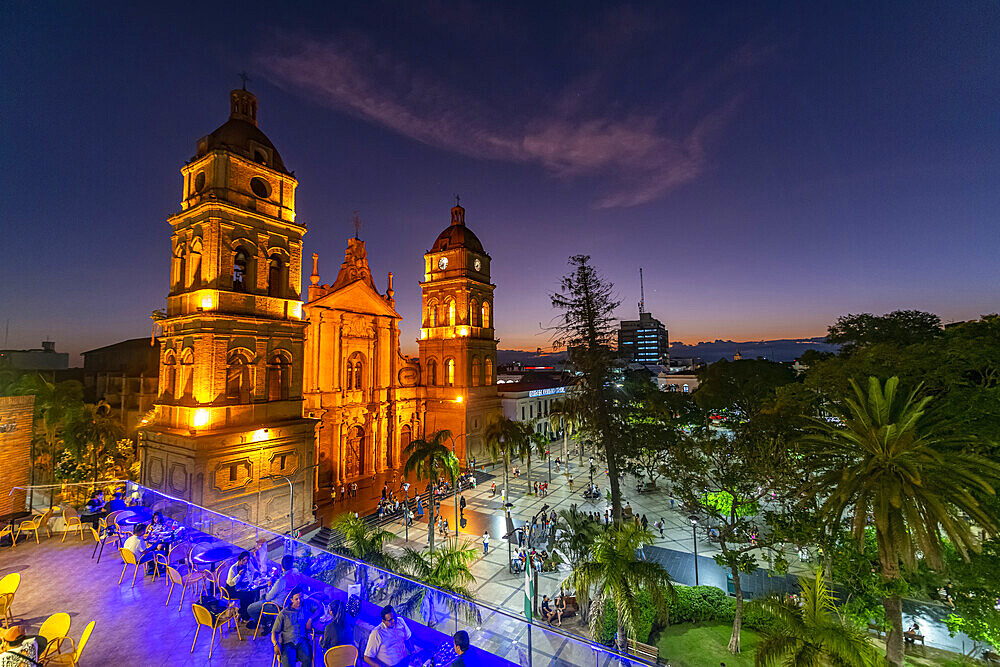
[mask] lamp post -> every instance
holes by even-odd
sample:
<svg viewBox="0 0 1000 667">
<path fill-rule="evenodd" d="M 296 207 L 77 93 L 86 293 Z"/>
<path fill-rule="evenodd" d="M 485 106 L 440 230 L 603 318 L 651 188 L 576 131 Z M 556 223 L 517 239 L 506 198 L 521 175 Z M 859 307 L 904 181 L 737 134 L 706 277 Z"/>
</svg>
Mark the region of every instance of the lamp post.
<svg viewBox="0 0 1000 667">
<path fill-rule="evenodd" d="M 690 515 L 689 519 L 692 525 L 692 530 L 694 553 L 695 586 L 699 585 L 698 561 L 697 548 L 697 538 L 696 531 L 698 523 L 698 517 L 695 515 Z"/>
<path fill-rule="evenodd" d="M 453 479 L 454 487 L 454 494 L 453 498 L 455 507 L 455 533 L 456 545 L 458 540 L 459 520 L 459 482 L 457 478 Z M 456 440 L 454 436 L 449 436 L 452 444 L 453 454 L 457 460 L 456 445 Z M 466 437 L 465 433 L 458 435 L 458 438 Z M 455 401 L 461 403 L 462 401 L 461 396 Z"/>
<path fill-rule="evenodd" d="M 272 480 L 283 479 L 288 483 L 289 487 L 290 515 L 290 520 L 289 535 L 290 537 L 294 529 L 294 494 L 292 484 L 292 480 L 302 471 L 318 468 L 320 464 L 315 464 L 304 468 L 298 469 L 288 476 L 282 475 L 270 475 L 262 476 L 261 479 L 267 479 Z"/>
</svg>

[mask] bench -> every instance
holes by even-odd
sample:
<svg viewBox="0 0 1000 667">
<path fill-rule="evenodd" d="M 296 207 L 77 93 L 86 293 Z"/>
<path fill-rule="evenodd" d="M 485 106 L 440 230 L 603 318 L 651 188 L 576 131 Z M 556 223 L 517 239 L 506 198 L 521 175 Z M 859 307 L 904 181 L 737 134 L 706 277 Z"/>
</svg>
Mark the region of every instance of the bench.
<svg viewBox="0 0 1000 667">
<path fill-rule="evenodd" d="M 564 619 L 572 617 L 579 613 L 579 604 L 577 603 L 576 596 L 564 596 L 563 600 L 565 605 L 565 608 L 561 617 Z"/>
<path fill-rule="evenodd" d="M 903 633 L 904 641 L 909 644 L 915 644 L 917 640 L 920 642 L 922 647 L 924 647 L 924 636 L 916 633 L 907 631 Z"/>
<path fill-rule="evenodd" d="M 878 625 L 872 623 L 868 623 L 868 628 L 869 632 L 874 632 L 877 639 L 882 639 L 884 633 L 883 632 L 882 628 Z"/>
<path fill-rule="evenodd" d="M 629 639 L 627 643 L 628 653 L 654 664 L 659 664 L 659 648 L 655 646 L 650 645 Z"/>
</svg>

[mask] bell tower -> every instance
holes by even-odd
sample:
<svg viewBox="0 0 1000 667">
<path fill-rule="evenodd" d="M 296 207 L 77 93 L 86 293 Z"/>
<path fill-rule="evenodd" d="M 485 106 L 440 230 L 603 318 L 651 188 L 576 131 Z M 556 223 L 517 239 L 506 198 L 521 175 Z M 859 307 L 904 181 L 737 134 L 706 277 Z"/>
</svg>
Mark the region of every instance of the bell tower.
<svg viewBox="0 0 1000 667">
<path fill-rule="evenodd" d="M 426 411 L 425 430 L 427 434 L 442 429 L 450 430 L 456 440 L 456 453 L 463 464 L 469 456 L 482 456 L 484 428 L 488 420 L 502 411 L 496 387 L 496 354 L 498 341 L 495 337 L 493 301 L 494 286 L 490 281 L 490 257 L 475 234 L 465 224 L 465 208 L 457 201 L 451 212 L 450 225 L 440 234 L 424 256 L 424 280 L 422 284 L 422 322 L 418 342 L 422 384 L 426 389 Z"/>
<path fill-rule="evenodd" d="M 261 478 L 268 475 L 291 475 L 313 463 L 314 420 L 302 419 L 302 389 L 305 323 L 302 319 L 301 282 L 302 238 L 307 228 L 295 218 L 295 177 L 285 166 L 275 147 L 257 125 L 257 98 L 244 88 L 230 92 L 230 117 L 223 125 L 197 142 L 195 155 L 182 168 L 181 210 L 168 219 L 172 232 L 169 288 L 165 318 L 158 320 L 162 328 L 159 391 L 154 416 L 141 434 L 142 484 L 261 525 L 288 527 L 288 487 Z M 297 509 L 294 525 L 302 525 L 311 518 L 313 483 L 310 474 L 293 476 Z"/>
</svg>

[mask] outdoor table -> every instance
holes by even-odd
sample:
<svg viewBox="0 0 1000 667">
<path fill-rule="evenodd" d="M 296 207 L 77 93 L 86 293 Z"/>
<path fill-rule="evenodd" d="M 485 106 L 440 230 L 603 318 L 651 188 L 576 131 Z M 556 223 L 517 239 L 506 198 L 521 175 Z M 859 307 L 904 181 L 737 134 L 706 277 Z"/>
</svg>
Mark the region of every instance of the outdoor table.
<svg viewBox="0 0 1000 667">
<path fill-rule="evenodd" d="M 115 523 L 120 533 L 125 529 L 132 529 L 138 524 L 151 519 L 151 515 L 146 508 L 136 508 L 132 509 L 118 511 Z M 98 552 L 95 544 L 95 551 L 97 551 L 97 563 L 99 564 L 103 552 L 103 548 L 108 536 L 107 532 L 104 537 L 100 542 L 100 547 Z"/>
<path fill-rule="evenodd" d="M 239 553 L 235 548 L 228 546 L 216 546 L 204 550 L 197 554 L 192 556 L 192 560 L 195 564 L 207 566 L 209 570 L 213 569 L 215 565 Z M 213 594 L 215 587 L 213 582 Z"/>
</svg>

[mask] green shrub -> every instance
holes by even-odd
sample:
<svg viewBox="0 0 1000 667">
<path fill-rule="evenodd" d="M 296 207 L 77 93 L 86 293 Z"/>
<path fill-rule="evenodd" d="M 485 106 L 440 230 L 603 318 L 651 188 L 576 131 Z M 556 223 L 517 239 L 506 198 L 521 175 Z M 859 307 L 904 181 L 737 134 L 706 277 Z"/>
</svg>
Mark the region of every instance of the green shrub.
<svg viewBox="0 0 1000 667">
<path fill-rule="evenodd" d="M 636 636 L 637 641 L 646 643 L 653 629 L 656 617 L 656 612 L 652 603 L 651 597 L 647 591 L 641 589 L 637 595 L 640 611 Z M 606 598 L 601 621 L 598 626 L 595 641 L 605 645 L 612 645 L 617 629 L 617 611 L 612 601 Z"/>
<path fill-rule="evenodd" d="M 670 624 L 717 620 L 731 620 L 735 612 L 735 599 L 728 597 L 725 592 L 714 586 L 696 586 L 692 587 L 676 585 L 677 599 L 668 599 L 669 619 Z"/>
<path fill-rule="evenodd" d="M 777 634 L 783 627 L 780 621 L 772 614 L 753 604 L 744 604 L 742 625 L 768 635 L 773 634 Z"/>
</svg>

